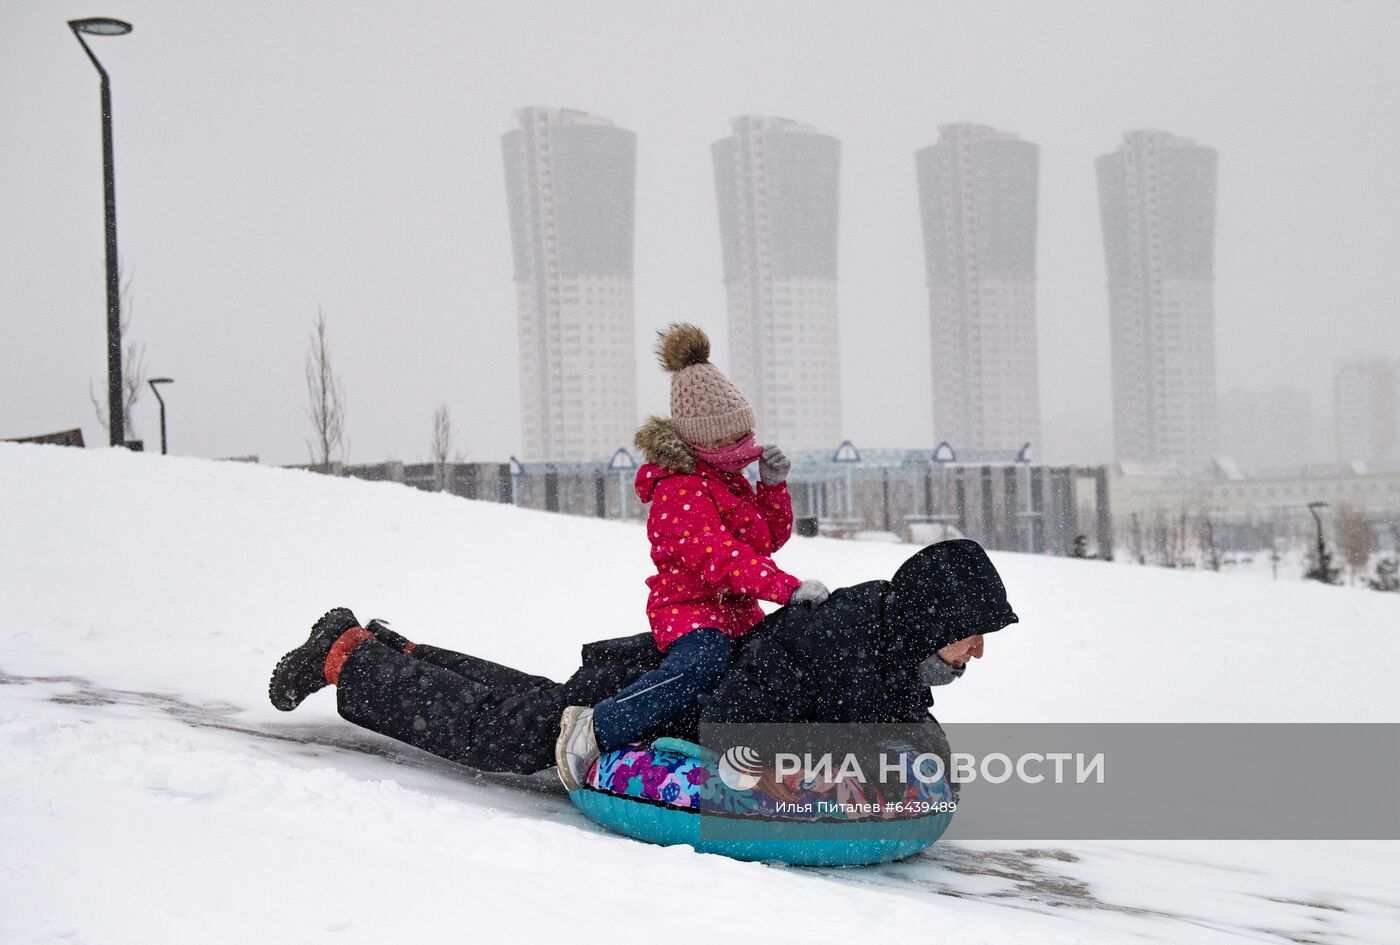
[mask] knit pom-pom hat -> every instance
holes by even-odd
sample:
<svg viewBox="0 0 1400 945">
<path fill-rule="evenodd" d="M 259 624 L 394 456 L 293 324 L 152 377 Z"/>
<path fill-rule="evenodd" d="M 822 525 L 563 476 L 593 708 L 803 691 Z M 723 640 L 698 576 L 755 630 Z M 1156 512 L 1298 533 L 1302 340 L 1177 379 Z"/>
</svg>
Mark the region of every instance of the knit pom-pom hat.
<svg viewBox="0 0 1400 945">
<path fill-rule="evenodd" d="M 710 343 L 705 333 L 696 325 L 673 324 L 658 334 L 657 356 L 663 368 L 672 375 L 670 403 L 672 425 L 686 442 L 704 446 L 754 430 L 754 413 L 745 396 L 709 361 Z"/>
</svg>

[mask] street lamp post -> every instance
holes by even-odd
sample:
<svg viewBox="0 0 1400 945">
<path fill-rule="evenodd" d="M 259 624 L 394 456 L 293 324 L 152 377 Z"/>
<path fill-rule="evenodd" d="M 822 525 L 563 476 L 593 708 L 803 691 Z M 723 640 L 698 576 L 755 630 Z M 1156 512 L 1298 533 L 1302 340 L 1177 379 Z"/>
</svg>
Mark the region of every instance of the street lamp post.
<svg viewBox="0 0 1400 945">
<path fill-rule="evenodd" d="M 1327 575 L 1329 563 L 1322 523 L 1318 509 L 1329 508 L 1328 503 L 1320 501 L 1309 502 L 1307 507 L 1315 521 L 1317 540 L 1317 559 L 1315 571 L 1325 583 L 1331 583 Z"/>
<path fill-rule="evenodd" d="M 161 451 L 162 456 L 167 453 L 166 421 L 165 405 L 159 389 L 159 385 L 174 383 L 173 379 L 167 377 L 151 378 L 148 382 L 159 403 L 160 419 Z"/>
<path fill-rule="evenodd" d="M 1320 552 L 1325 549 L 1325 545 L 1322 522 L 1319 514 L 1317 510 L 1328 507 L 1328 503 L 1318 501 L 1308 503 L 1307 507 L 1315 521 L 1318 547 Z"/>
<path fill-rule="evenodd" d="M 100 75 L 103 151 L 105 218 L 107 316 L 109 393 L 109 422 L 110 444 L 114 446 L 125 445 L 125 435 L 119 285 L 117 254 L 113 144 L 111 118 L 111 95 L 108 75 L 83 38 L 83 34 L 102 36 L 123 35 L 132 31 L 130 23 L 110 18 L 88 18 L 69 21 L 69 26 Z"/>
</svg>

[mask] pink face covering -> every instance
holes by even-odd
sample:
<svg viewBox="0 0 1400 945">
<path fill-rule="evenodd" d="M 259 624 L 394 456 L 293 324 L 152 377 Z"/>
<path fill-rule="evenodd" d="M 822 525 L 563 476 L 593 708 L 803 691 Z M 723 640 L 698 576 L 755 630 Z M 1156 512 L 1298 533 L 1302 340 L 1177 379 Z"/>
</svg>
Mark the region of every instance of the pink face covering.
<svg viewBox="0 0 1400 945">
<path fill-rule="evenodd" d="M 698 458 L 704 461 L 720 471 L 732 473 L 740 471 L 761 457 L 763 452 L 763 447 L 755 442 L 755 435 L 751 433 L 743 439 L 726 447 L 715 449 L 709 449 L 691 445 Z"/>
</svg>

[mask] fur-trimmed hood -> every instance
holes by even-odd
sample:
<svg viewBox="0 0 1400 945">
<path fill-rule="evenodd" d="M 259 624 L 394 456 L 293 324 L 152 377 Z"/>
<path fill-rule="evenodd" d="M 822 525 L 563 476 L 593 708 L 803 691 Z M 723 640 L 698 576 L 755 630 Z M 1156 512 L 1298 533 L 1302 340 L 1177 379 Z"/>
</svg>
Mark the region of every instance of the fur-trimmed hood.
<svg viewBox="0 0 1400 945">
<path fill-rule="evenodd" d="M 646 462 L 680 473 L 695 473 L 698 456 L 684 441 L 676 430 L 671 420 L 663 417 L 652 416 L 643 424 L 634 437 L 634 445 L 642 452 Z"/>
</svg>

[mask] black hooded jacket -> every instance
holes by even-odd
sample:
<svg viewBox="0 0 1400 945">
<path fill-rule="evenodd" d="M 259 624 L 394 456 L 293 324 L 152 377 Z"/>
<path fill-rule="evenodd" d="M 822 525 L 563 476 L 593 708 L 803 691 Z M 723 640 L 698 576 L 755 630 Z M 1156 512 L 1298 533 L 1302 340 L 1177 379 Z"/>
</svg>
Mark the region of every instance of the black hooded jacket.
<svg viewBox="0 0 1400 945">
<path fill-rule="evenodd" d="M 890 581 L 877 580 L 835 590 L 820 606 L 789 605 L 769 615 L 744 637 L 728 672 L 701 708 L 701 721 L 718 723 L 789 722 L 914 722 L 927 720 L 931 691 L 918 677 L 918 665 L 942 647 L 974 635 L 992 632 L 1019 621 L 1007 600 L 1002 580 L 980 544 L 962 538 L 925 547 L 903 564 Z"/>
</svg>

